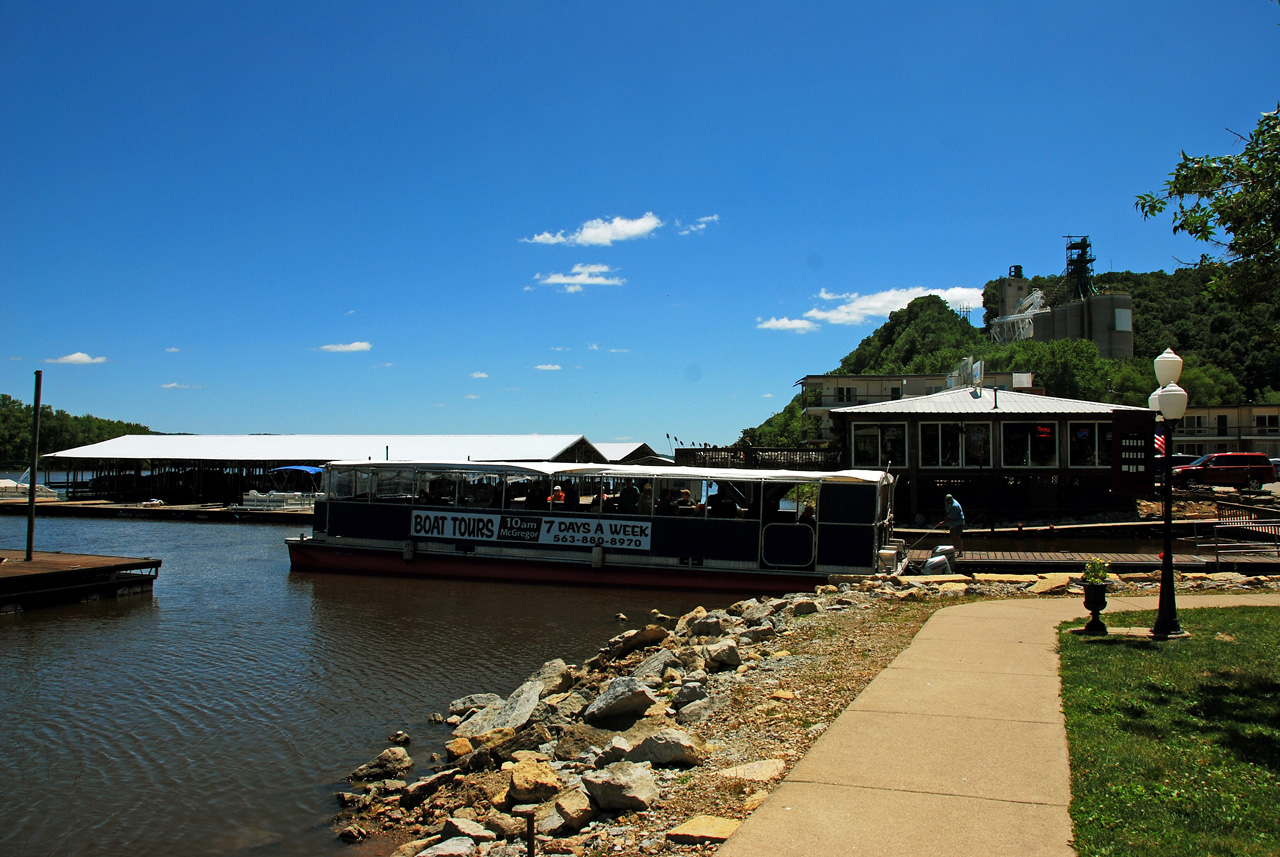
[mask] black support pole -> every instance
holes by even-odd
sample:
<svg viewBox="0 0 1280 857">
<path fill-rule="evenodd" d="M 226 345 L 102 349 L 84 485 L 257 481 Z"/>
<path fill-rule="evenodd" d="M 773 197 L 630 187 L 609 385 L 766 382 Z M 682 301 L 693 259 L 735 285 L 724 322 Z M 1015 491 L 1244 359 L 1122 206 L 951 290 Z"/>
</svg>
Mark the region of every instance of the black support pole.
<svg viewBox="0 0 1280 857">
<path fill-rule="evenodd" d="M 38 475 L 40 420 L 42 377 L 42 371 L 36 369 L 35 378 L 31 444 L 28 501 L 28 518 L 25 559 L 29 562 L 33 560 L 35 516 L 35 505 Z"/>
</svg>

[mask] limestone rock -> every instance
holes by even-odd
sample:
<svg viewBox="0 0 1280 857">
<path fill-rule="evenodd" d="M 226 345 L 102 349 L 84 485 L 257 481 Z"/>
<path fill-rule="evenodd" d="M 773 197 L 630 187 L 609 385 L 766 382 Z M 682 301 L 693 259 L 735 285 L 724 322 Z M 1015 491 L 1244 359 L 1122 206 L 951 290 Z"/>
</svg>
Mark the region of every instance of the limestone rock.
<svg viewBox="0 0 1280 857">
<path fill-rule="evenodd" d="M 694 702 L 705 699 L 709 696 L 702 683 L 696 682 L 687 682 L 678 689 L 673 696 L 671 702 L 672 706 L 678 710 Z"/>
<path fill-rule="evenodd" d="M 730 637 L 705 646 L 695 647 L 695 651 L 710 665 L 720 669 L 734 669 L 742 663 L 741 656 L 737 642 Z"/>
<path fill-rule="evenodd" d="M 369 762 L 359 767 L 350 774 L 347 779 L 351 781 L 368 781 L 399 778 L 413 766 L 413 761 L 403 747 L 391 747 Z"/>
<path fill-rule="evenodd" d="M 820 612 L 822 609 L 821 605 L 814 599 L 803 598 L 793 602 L 790 609 L 793 616 L 800 616 Z"/>
<path fill-rule="evenodd" d="M 766 759 L 716 771 L 717 775 L 728 778 L 760 782 L 765 782 L 780 776 L 785 769 L 785 763 L 783 759 Z"/>
<path fill-rule="evenodd" d="M 499 705 L 504 701 L 502 697 L 493 693 L 481 693 L 468 695 L 452 701 L 449 706 L 450 716 L 460 716 L 464 717 L 471 712 L 483 709 L 493 705 Z"/>
<path fill-rule="evenodd" d="M 684 766 L 694 766 L 702 764 L 706 757 L 706 750 L 703 742 L 682 731 L 668 728 L 642 739 L 625 757 L 626 761 L 635 762 L 648 762 L 657 767 Z"/>
<path fill-rule="evenodd" d="M 391 857 L 415 857 L 421 852 L 440 841 L 440 837 L 437 835 L 405 842 L 392 853 Z"/>
<path fill-rule="evenodd" d="M 600 694 L 583 713 L 583 719 L 589 722 L 599 721 L 626 715 L 641 715 L 658 701 L 647 687 L 634 678 L 626 676 L 612 679 Z"/>
<path fill-rule="evenodd" d="M 466 837 L 476 843 L 496 841 L 497 836 L 494 832 L 473 820 L 456 817 L 451 817 L 445 821 L 440 835 L 443 841 L 458 837 Z"/>
<path fill-rule="evenodd" d="M 688 725 L 699 721 L 715 710 L 717 704 L 714 698 L 709 697 L 688 704 L 679 710 L 675 719 L 681 725 Z"/>
<path fill-rule="evenodd" d="M 738 620 L 722 610 L 714 610 L 689 622 L 687 626 L 689 636 L 694 637 L 708 636 L 713 637 L 719 637 L 731 630 L 736 625 Z"/>
<path fill-rule="evenodd" d="M 583 790 L 575 788 L 565 791 L 558 796 L 555 803 L 555 811 L 563 819 L 565 824 L 572 828 L 575 832 L 580 830 L 597 816 L 598 812 L 591 802 L 589 796 Z"/>
<path fill-rule="evenodd" d="M 632 745 L 623 735 L 614 735 L 606 746 L 597 756 L 594 763 L 594 767 L 603 768 L 615 762 L 623 760 L 633 749 Z"/>
<path fill-rule="evenodd" d="M 498 837 L 505 839 L 520 837 L 526 833 L 527 827 L 526 821 L 499 811 L 492 811 L 486 815 L 484 825 Z"/>
<path fill-rule="evenodd" d="M 404 810 L 413 810 L 422 804 L 444 784 L 452 780 L 459 771 L 456 767 L 444 770 L 413 783 L 408 784 L 400 796 L 400 807 Z"/>
<path fill-rule="evenodd" d="M 603 810 L 645 810 L 659 798 L 659 789 L 651 769 L 646 766 L 626 761 L 621 761 L 612 764 L 601 770 L 584 773 L 582 777 L 583 786 L 594 801 Z"/>
<path fill-rule="evenodd" d="M 1051 573 L 1040 577 L 1027 591 L 1036 594 L 1064 594 L 1069 586 L 1071 576 L 1065 573 Z"/>
<path fill-rule="evenodd" d="M 681 662 L 671 650 L 663 648 L 659 650 L 640 663 L 631 673 L 632 677 L 642 680 L 649 677 L 662 677 L 668 668 L 681 666 Z"/>
<path fill-rule="evenodd" d="M 555 770 L 545 763 L 529 761 L 516 762 L 511 769 L 510 797 L 519 803 L 539 803 L 548 799 L 557 794 L 563 787 L 563 782 Z"/>
<path fill-rule="evenodd" d="M 689 636 L 689 625 L 693 622 L 706 616 L 708 611 L 702 606 L 698 606 L 688 613 L 681 616 L 676 625 L 674 633 L 678 636 Z"/>
<path fill-rule="evenodd" d="M 775 636 L 777 632 L 775 628 L 770 624 L 762 624 L 747 629 L 739 633 L 739 640 L 744 643 L 757 643 Z"/>
<path fill-rule="evenodd" d="M 693 818 L 667 832 L 666 836 L 672 842 L 684 844 L 699 844 L 713 842 L 724 842 L 741 824 L 740 820 L 703 815 Z"/>
<path fill-rule="evenodd" d="M 470 740 L 461 737 L 450 740 L 444 744 L 448 760 L 453 760 L 466 755 L 475 749 Z"/>
<path fill-rule="evenodd" d="M 443 840 L 419 853 L 416 857 L 474 857 L 478 852 L 476 844 L 471 838 L 460 836 Z"/>
<path fill-rule="evenodd" d="M 573 678 L 572 669 L 561 659 L 557 658 L 546 662 L 525 681 L 541 684 L 542 690 L 539 696 L 545 696 L 566 691 L 573 685 Z"/>
<path fill-rule="evenodd" d="M 539 682 L 531 681 L 523 684 L 499 705 L 491 705 L 480 711 L 461 723 L 453 732 L 453 736 L 470 738 L 495 729 L 504 728 L 519 730 L 529 719 L 540 698 L 542 686 Z"/>
</svg>

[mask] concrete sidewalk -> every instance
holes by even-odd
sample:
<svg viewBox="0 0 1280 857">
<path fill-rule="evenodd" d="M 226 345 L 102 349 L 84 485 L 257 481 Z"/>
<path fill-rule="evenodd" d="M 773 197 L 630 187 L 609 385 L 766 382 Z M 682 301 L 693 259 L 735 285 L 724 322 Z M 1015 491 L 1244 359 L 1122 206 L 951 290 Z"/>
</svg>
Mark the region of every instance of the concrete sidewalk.
<svg viewBox="0 0 1280 857">
<path fill-rule="evenodd" d="M 1080 596 L 1058 598 L 976 602 L 942 609 L 930 617 L 910 646 L 849 705 L 770 796 L 719 849 L 720 857 L 773 857 L 777 855 L 863 855 L 912 857 L 1074 855 L 1069 814 L 1070 782 L 1067 744 L 1060 696 L 1056 625 L 1086 615 Z M 1209 606 L 1280 606 L 1280 593 L 1178 596 L 1179 610 Z M 1156 597 L 1108 596 L 1107 613 L 1156 609 Z"/>
</svg>

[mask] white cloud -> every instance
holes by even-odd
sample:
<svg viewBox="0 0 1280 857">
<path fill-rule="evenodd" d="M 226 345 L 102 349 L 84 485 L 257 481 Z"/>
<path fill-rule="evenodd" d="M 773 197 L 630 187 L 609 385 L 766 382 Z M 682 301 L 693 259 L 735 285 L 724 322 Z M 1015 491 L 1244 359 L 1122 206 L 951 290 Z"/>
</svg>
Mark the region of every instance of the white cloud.
<svg viewBox="0 0 1280 857">
<path fill-rule="evenodd" d="M 568 294 L 574 294 L 582 292 L 583 286 L 576 284 L 566 285 L 562 290 L 563 293 Z"/>
<path fill-rule="evenodd" d="M 889 313 L 903 308 L 914 299 L 925 295 L 934 294 L 940 296 L 954 309 L 958 310 L 961 306 L 980 307 L 982 303 L 982 290 L 977 288 L 928 289 L 923 287 L 914 287 L 905 289 L 892 289 L 867 295 L 853 294 L 835 294 L 822 290 L 817 297 L 826 301 L 844 301 L 833 309 L 822 309 L 816 308 L 804 313 L 805 319 L 813 319 L 834 324 L 861 324 L 869 318 L 885 318 Z"/>
<path fill-rule="evenodd" d="M 334 353 L 365 352 L 371 350 L 372 346 L 369 342 L 358 341 L 345 344 L 330 344 L 321 346 L 319 350 Z"/>
<path fill-rule="evenodd" d="M 597 343 L 592 343 L 587 346 L 588 350 L 596 351 L 600 349 Z"/>
<path fill-rule="evenodd" d="M 773 398 L 774 394 L 770 393 L 766 393 L 761 396 L 764 398 Z"/>
<path fill-rule="evenodd" d="M 653 212 L 648 212 L 641 217 L 634 219 L 615 217 L 610 220 L 598 219 L 586 221 L 578 231 L 566 236 L 562 230 L 553 235 L 549 231 L 538 234 L 531 238 L 520 238 L 523 243 L 584 245 L 597 246 L 610 246 L 613 242 L 633 239 L 647 236 L 664 224 Z"/>
<path fill-rule="evenodd" d="M 630 349 L 622 348 L 610 348 L 609 353 L 619 354 L 626 353 L 630 353 Z"/>
<path fill-rule="evenodd" d="M 394 364 L 391 362 L 382 362 L 384 363 L 375 364 L 370 368 L 385 368 L 392 367 Z"/>
<path fill-rule="evenodd" d="M 710 223 L 718 222 L 719 218 L 719 214 L 714 214 L 709 216 L 699 217 L 693 224 L 683 225 L 678 221 L 676 221 L 679 235 L 685 235 L 697 233 L 704 231 Z"/>
<path fill-rule="evenodd" d="M 49 358 L 43 362 L 54 364 L 68 364 L 83 365 L 103 363 L 109 359 L 104 356 L 93 357 L 83 352 L 75 352 L 59 358 Z"/>
<path fill-rule="evenodd" d="M 477 394 L 467 394 L 463 397 L 470 400 L 476 400 L 482 398 Z"/>
<path fill-rule="evenodd" d="M 540 364 L 534 367 L 540 371 L 558 371 L 562 369 L 562 366 L 558 364 Z"/>
<path fill-rule="evenodd" d="M 170 347 L 165 349 L 166 353 L 177 353 L 181 351 L 181 349 L 176 347 Z"/>
<path fill-rule="evenodd" d="M 768 320 L 764 320 L 758 317 L 756 327 L 760 329 L 789 331 L 799 333 L 806 333 L 819 329 L 819 325 L 811 321 L 800 319 L 780 318 L 772 317 Z"/>
<path fill-rule="evenodd" d="M 174 382 L 160 385 L 162 389 L 201 389 L 201 385 L 185 385 Z"/>
<path fill-rule="evenodd" d="M 469 377 L 475 379 L 484 379 L 489 377 L 488 373 L 481 371 L 478 371 L 471 373 Z"/>
<path fill-rule="evenodd" d="M 608 274 L 617 273 L 615 269 L 603 264 L 575 264 L 569 274 L 553 273 L 545 275 L 536 273 L 535 278 L 542 285 L 564 285 L 566 293 L 580 292 L 583 286 L 590 285 L 621 285 L 626 282 L 625 278 L 604 276 Z"/>
</svg>

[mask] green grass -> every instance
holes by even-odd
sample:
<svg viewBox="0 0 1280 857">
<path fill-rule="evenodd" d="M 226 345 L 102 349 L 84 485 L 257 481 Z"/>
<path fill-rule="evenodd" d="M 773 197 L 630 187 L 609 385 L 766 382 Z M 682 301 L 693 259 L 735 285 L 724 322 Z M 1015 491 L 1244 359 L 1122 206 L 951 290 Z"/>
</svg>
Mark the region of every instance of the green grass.
<svg viewBox="0 0 1280 857">
<path fill-rule="evenodd" d="M 1280 855 L 1280 609 L 1243 607 L 1184 610 L 1178 617 L 1191 638 L 1163 642 L 1121 637 L 1087 637 L 1063 632 L 1060 636 L 1064 710 L 1070 750 L 1072 785 L 1071 813 L 1079 857 L 1146 855 L 1197 857 Z M 1150 627 L 1154 612 L 1103 614 L 1111 627 Z"/>
</svg>

